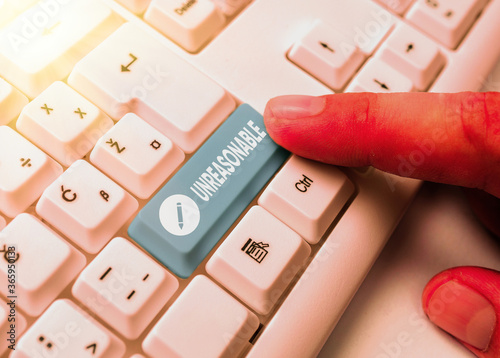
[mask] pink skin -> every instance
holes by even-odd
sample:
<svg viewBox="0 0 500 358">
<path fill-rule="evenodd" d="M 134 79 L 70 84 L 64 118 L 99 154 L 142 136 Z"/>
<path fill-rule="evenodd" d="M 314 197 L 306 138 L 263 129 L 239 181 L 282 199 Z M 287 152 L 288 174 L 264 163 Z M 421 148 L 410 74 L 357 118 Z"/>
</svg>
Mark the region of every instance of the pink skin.
<svg viewBox="0 0 500 358">
<path fill-rule="evenodd" d="M 266 126 L 272 138 L 280 145 L 304 157 L 342 166 L 360 166 L 371 165 L 385 171 L 405 176 L 485 190 L 500 198 L 500 110 L 500 93 L 466 93 L 454 94 L 408 93 L 384 94 L 365 93 L 355 94 L 348 93 L 316 98 L 315 115 L 294 112 L 299 118 L 292 119 L 282 110 L 292 107 L 287 96 L 274 98 L 269 102 L 264 115 Z M 326 107 L 321 112 L 321 103 Z"/>
<path fill-rule="evenodd" d="M 277 143 L 300 156 L 340 166 L 363 166 L 370 165 L 385 171 L 403 176 L 485 190 L 468 191 L 469 197 L 475 213 L 495 235 L 500 236 L 500 141 L 500 93 L 467 93 L 452 94 L 414 93 L 379 94 L 369 93 L 353 93 L 329 95 L 320 97 L 298 96 L 284 96 L 271 99 L 266 107 L 264 118 L 268 132 Z M 477 356 L 483 358 L 500 357 L 500 273 L 483 268 L 471 267 L 449 269 L 437 275 L 426 286 L 422 297 L 424 310 L 435 324 L 454 336 Z M 444 310 L 435 309 L 441 305 Z"/>
</svg>

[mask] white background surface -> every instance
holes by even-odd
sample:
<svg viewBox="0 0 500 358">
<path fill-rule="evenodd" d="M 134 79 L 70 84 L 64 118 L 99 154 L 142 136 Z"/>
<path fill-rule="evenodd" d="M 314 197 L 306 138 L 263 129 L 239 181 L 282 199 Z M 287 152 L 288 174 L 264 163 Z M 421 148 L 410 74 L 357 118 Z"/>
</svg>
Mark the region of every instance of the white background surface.
<svg viewBox="0 0 500 358">
<path fill-rule="evenodd" d="M 421 307 L 421 294 L 425 285 L 430 278 L 441 271 L 454 266 L 471 265 L 482 266 L 500 270 L 500 240 L 495 240 L 475 218 L 459 188 L 435 184 L 425 183 L 411 206 L 327 342 L 319 357 L 361 358 L 465 357 L 475 357 L 445 333 L 431 324 L 427 319 Z M 497 67 L 485 81 L 484 90 L 493 90 L 500 91 L 500 60 Z"/>
</svg>

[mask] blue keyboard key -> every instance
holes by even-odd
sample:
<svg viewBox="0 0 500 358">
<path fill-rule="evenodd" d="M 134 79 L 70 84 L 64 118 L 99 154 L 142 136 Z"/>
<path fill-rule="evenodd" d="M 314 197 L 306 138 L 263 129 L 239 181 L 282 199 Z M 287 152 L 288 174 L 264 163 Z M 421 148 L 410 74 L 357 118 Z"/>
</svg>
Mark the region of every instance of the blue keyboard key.
<svg viewBox="0 0 500 358">
<path fill-rule="evenodd" d="M 288 152 L 274 143 L 265 130 L 262 116 L 248 105 L 241 105 L 233 113 L 194 155 L 151 200 L 138 214 L 129 227 L 128 233 L 135 241 L 177 275 L 183 278 L 188 278 L 200 263 L 289 156 Z"/>
</svg>

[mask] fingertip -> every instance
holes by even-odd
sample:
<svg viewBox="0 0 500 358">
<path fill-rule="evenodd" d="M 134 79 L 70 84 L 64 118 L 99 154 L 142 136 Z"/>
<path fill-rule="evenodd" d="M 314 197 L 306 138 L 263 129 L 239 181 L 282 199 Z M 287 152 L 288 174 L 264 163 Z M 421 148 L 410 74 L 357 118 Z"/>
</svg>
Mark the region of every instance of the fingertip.
<svg viewBox="0 0 500 358">
<path fill-rule="evenodd" d="M 476 267 L 458 267 L 441 272 L 430 280 L 423 291 L 422 302 L 424 311 L 433 323 L 456 338 L 477 356 L 486 358 L 497 357 L 500 352 L 500 334 L 498 326 L 498 319 L 500 308 L 500 274 L 492 270 Z"/>
</svg>

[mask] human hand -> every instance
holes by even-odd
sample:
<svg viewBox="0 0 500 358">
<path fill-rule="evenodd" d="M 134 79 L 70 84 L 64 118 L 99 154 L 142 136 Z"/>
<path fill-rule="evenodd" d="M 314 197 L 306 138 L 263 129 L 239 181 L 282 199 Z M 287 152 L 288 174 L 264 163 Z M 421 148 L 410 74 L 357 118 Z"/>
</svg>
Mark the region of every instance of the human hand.
<svg viewBox="0 0 500 358">
<path fill-rule="evenodd" d="M 500 92 L 447 94 L 415 93 L 376 94 L 372 93 L 338 94 L 319 97 L 299 96 L 282 96 L 270 100 L 265 110 L 264 117 L 268 132 L 277 143 L 300 156 L 336 165 L 356 167 L 370 165 L 382 170 L 403 176 L 473 188 L 481 189 L 493 195 L 479 194 L 472 195 L 474 209 L 492 232 L 500 236 L 500 174 Z M 444 271 L 431 279 L 424 290 L 422 299 L 424 311 L 435 324 L 454 336 L 480 358 L 500 357 L 500 272 L 474 267 L 462 267 Z M 485 210 L 485 200 L 490 207 Z"/>
</svg>

